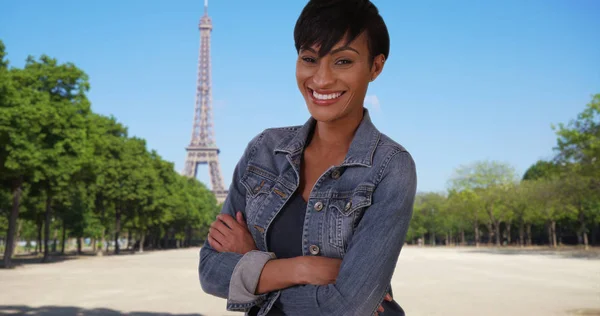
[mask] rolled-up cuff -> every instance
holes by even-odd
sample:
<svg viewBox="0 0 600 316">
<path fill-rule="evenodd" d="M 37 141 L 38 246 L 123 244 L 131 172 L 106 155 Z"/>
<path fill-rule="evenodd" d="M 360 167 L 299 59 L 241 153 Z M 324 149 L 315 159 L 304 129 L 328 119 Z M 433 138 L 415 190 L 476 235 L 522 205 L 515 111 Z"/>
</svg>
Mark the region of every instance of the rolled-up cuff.
<svg viewBox="0 0 600 316">
<path fill-rule="evenodd" d="M 260 276 L 265 265 L 269 260 L 277 258 L 274 253 L 257 251 L 255 250 L 247 253 L 241 258 L 235 267 L 230 280 L 229 290 L 229 294 L 227 302 L 227 309 L 231 311 L 245 311 L 255 305 L 262 303 L 266 298 L 268 293 L 260 295 L 254 294 L 256 290 Z"/>
</svg>

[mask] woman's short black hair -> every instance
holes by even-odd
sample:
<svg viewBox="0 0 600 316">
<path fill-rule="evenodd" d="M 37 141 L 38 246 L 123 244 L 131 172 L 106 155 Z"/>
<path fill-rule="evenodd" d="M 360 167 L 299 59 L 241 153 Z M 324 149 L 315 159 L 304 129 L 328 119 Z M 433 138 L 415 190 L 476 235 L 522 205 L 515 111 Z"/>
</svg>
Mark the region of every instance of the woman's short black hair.
<svg viewBox="0 0 600 316">
<path fill-rule="evenodd" d="M 298 53 L 303 48 L 319 45 L 319 56 L 323 58 L 333 47 L 337 43 L 347 35 L 347 43 L 351 42 L 364 31 L 366 32 L 371 61 L 376 56 L 383 54 L 387 60 L 389 52 L 390 40 L 387 28 L 376 6 L 368 0 L 310 0 L 301 13 L 295 25 L 294 34 L 295 46 Z"/>
</svg>

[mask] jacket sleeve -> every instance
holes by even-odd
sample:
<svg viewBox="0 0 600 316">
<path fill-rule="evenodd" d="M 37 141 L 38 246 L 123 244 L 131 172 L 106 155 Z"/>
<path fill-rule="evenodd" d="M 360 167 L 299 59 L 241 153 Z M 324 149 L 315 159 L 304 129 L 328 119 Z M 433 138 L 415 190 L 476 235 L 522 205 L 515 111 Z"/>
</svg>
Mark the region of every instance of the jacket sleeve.
<svg viewBox="0 0 600 316">
<path fill-rule="evenodd" d="M 394 154 L 382 168 L 381 178 L 373 193 L 372 203 L 365 212 L 348 246 L 348 250 L 342 262 L 336 283 L 323 286 L 307 285 L 294 286 L 280 291 L 279 297 L 283 311 L 286 315 L 353 315 L 360 316 L 373 315 L 386 294 L 406 235 L 412 214 L 417 182 L 415 165 L 409 153 L 405 151 L 399 151 Z"/>
<path fill-rule="evenodd" d="M 201 287 L 207 293 L 227 300 L 227 309 L 233 311 L 247 311 L 253 306 L 263 302 L 269 294 L 258 295 L 254 294 L 262 270 L 267 261 L 273 258 L 273 254 L 257 251 L 252 251 L 243 255 L 229 252 L 219 253 L 206 240 L 200 251 L 199 276 Z M 237 211 L 242 211 L 245 217 L 246 195 L 246 189 L 239 181 L 244 172 L 256 146 L 263 134 L 255 137 L 248 145 L 242 157 L 235 168 L 228 194 L 220 213 L 231 215 L 234 219 Z"/>
</svg>

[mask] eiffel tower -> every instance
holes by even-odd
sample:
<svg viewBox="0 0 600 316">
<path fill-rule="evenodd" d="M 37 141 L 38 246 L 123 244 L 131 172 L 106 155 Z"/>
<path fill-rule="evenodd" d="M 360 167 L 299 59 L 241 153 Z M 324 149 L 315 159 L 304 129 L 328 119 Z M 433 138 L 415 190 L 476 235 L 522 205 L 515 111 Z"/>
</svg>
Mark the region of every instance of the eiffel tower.
<svg viewBox="0 0 600 316">
<path fill-rule="evenodd" d="M 212 28 L 212 23 L 211 19 L 208 15 L 208 0 L 204 1 L 204 14 L 200 20 L 199 26 L 200 34 L 200 44 L 198 66 L 196 96 L 192 136 L 190 145 L 186 147 L 187 155 L 185 165 L 184 176 L 196 178 L 197 174 L 197 166 L 200 164 L 208 164 L 212 191 L 215 195 L 219 204 L 225 201 L 228 192 L 224 188 L 218 156 L 220 152 L 216 144 L 213 127 L 212 110 L 211 68 L 210 55 L 210 40 Z"/>
</svg>

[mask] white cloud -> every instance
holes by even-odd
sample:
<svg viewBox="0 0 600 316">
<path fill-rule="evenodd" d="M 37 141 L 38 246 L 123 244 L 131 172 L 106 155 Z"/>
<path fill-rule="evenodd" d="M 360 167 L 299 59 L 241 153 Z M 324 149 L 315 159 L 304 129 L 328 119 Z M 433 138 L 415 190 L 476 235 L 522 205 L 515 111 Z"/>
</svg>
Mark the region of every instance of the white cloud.
<svg viewBox="0 0 600 316">
<path fill-rule="evenodd" d="M 372 109 L 375 112 L 381 112 L 381 109 L 380 102 L 377 96 L 375 95 L 367 95 L 364 101 L 365 105 Z"/>
</svg>

